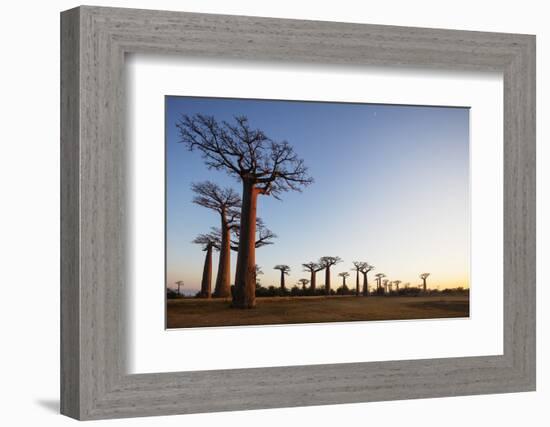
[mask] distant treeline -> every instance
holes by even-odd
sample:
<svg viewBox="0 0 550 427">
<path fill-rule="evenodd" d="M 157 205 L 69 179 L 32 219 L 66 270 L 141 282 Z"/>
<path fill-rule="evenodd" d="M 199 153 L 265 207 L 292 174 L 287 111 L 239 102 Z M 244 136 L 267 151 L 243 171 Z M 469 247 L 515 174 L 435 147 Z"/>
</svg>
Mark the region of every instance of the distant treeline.
<svg viewBox="0 0 550 427">
<path fill-rule="evenodd" d="M 369 296 L 407 296 L 411 297 L 422 296 L 453 295 L 469 295 L 469 289 L 461 287 L 438 289 L 428 289 L 424 292 L 422 288 L 414 287 L 409 287 L 387 292 L 382 288 L 369 292 Z M 265 287 L 258 284 L 256 287 L 256 297 L 284 297 L 327 296 L 326 292 L 324 288 L 313 289 L 296 286 L 289 288 L 282 288 L 278 286 L 271 286 Z M 331 296 L 356 296 L 355 290 L 341 286 L 335 290 L 331 288 L 330 293 Z M 191 298 L 180 295 L 174 290 L 168 288 L 167 293 L 167 299 L 186 298 Z M 194 297 L 199 298 L 202 296 L 199 290 Z M 231 286 L 231 290 L 234 291 L 234 286 Z"/>
</svg>

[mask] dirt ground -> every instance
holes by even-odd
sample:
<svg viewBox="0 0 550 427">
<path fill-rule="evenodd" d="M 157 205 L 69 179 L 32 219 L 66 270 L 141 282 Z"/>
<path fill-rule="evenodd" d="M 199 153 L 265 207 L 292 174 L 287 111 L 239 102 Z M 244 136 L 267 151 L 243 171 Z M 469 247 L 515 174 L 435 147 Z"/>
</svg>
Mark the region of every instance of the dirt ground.
<svg viewBox="0 0 550 427">
<path fill-rule="evenodd" d="M 365 297 L 344 296 L 333 296 L 329 297 L 275 297 L 257 298 L 257 306 L 253 309 L 247 310 L 231 309 L 229 300 L 188 298 L 168 300 L 167 309 L 167 328 L 177 328 L 220 326 L 288 324 L 380 320 L 429 319 L 438 318 L 452 318 L 469 317 L 469 296 L 388 297 L 374 296 Z"/>
</svg>

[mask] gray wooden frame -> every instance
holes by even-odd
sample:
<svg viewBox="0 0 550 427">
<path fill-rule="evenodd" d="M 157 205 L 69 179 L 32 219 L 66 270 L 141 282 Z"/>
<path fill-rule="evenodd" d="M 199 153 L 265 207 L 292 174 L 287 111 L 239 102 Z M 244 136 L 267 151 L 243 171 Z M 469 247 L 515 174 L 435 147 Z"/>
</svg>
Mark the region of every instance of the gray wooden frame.
<svg viewBox="0 0 550 427">
<path fill-rule="evenodd" d="M 84 6 L 61 13 L 61 258 L 61 412 L 78 420 L 299 406 L 475 394 L 527 391 L 535 390 L 535 36 L 507 34 L 186 13 L 91 7 Z M 265 368 L 128 375 L 125 370 L 125 314 L 124 295 L 126 271 L 124 95 L 124 54 L 137 52 L 164 53 L 198 57 L 255 59 L 327 64 L 412 66 L 456 70 L 490 70 L 504 73 L 504 354 L 493 356 Z"/>
</svg>

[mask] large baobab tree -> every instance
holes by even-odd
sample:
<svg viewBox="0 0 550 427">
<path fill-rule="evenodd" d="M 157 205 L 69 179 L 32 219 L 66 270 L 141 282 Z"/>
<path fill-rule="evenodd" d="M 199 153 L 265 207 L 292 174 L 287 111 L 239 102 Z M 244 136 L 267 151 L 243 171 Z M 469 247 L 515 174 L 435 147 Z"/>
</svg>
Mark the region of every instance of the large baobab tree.
<svg viewBox="0 0 550 427">
<path fill-rule="evenodd" d="M 277 265 L 273 268 L 280 271 L 280 286 L 283 291 L 285 288 L 285 275 L 289 275 L 290 270 L 291 270 L 289 266 L 287 265 Z"/>
<path fill-rule="evenodd" d="M 230 286 L 230 248 L 231 230 L 236 226 L 239 215 L 240 199 L 237 193 L 231 188 L 222 188 L 209 181 L 192 184 L 192 189 L 195 194 L 193 201 L 196 204 L 215 211 L 219 214 L 221 226 L 220 227 L 219 262 L 214 293 L 215 297 L 229 297 L 231 293 Z"/>
<path fill-rule="evenodd" d="M 178 291 L 177 289 L 178 296 L 181 295 L 180 290 L 181 287 L 184 286 L 184 282 L 180 280 L 180 281 L 175 282 L 175 284 L 176 284 L 178 288 L 177 287 Z"/>
<path fill-rule="evenodd" d="M 305 278 L 301 278 L 303 279 L 299 279 L 298 281 L 301 285 L 302 286 L 302 290 L 305 291 L 306 289 L 307 284 L 311 281 L 310 280 Z"/>
<path fill-rule="evenodd" d="M 272 195 L 277 198 L 283 193 L 291 190 L 300 191 L 302 187 L 314 182 L 307 174 L 307 168 L 287 141 L 276 142 L 265 135 L 263 131 L 251 128 L 247 118 L 243 116 L 235 117 L 233 124 L 225 121 L 220 123 L 212 116 L 198 114 L 193 116 L 183 115 L 176 125 L 179 132 L 180 142 L 185 143 L 190 150 L 198 150 L 209 168 L 224 171 L 240 180 L 242 185 L 242 203 L 240 215 L 240 235 L 236 271 L 235 291 L 232 306 L 239 308 L 251 308 L 255 306 L 255 246 L 257 199 L 259 195 Z"/>
<path fill-rule="evenodd" d="M 423 282 L 423 291 L 424 293 L 427 292 L 427 287 L 426 280 L 430 273 L 423 273 L 419 276 Z"/>
<path fill-rule="evenodd" d="M 316 273 L 324 268 L 324 267 L 314 262 L 308 262 L 310 263 L 305 263 L 301 265 L 304 267 L 304 271 L 310 272 L 310 290 L 315 293 L 316 287 Z"/>
<path fill-rule="evenodd" d="M 360 270 L 363 276 L 363 287 L 362 292 L 363 296 L 367 296 L 369 295 L 368 282 L 368 273 L 374 269 L 376 268 L 372 265 L 371 265 L 366 262 L 364 262 L 362 266 L 361 270 Z"/>
<path fill-rule="evenodd" d="M 356 287 L 355 292 L 356 296 L 359 296 L 360 289 L 359 280 L 359 275 L 364 266 L 365 262 L 354 261 L 353 264 L 353 268 L 352 270 L 356 272 Z"/>
<path fill-rule="evenodd" d="M 349 272 L 342 272 L 338 274 L 341 278 L 342 276 L 342 282 L 343 280 L 342 286 L 344 291 L 348 291 L 348 288 L 346 284 L 346 279 L 350 276 Z"/>
<path fill-rule="evenodd" d="M 375 275 L 376 278 L 377 288 L 378 292 L 382 287 L 382 279 L 387 276 L 383 273 L 379 273 Z"/>
<path fill-rule="evenodd" d="M 319 259 L 318 263 L 325 271 L 325 291 L 326 295 L 330 295 L 331 283 L 330 268 L 338 263 L 342 261 L 340 257 L 336 256 L 324 256 Z"/>
<path fill-rule="evenodd" d="M 212 233 L 208 234 L 201 234 L 196 237 L 193 241 L 193 243 L 202 245 L 203 249 L 206 253 L 205 258 L 201 283 L 201 289 L 199 296 L 203 298 L 211 298 L 212 266 L 212 254 L 213 248 L 218 248 L 219 241 L 217 237 Z"/>
</svg>

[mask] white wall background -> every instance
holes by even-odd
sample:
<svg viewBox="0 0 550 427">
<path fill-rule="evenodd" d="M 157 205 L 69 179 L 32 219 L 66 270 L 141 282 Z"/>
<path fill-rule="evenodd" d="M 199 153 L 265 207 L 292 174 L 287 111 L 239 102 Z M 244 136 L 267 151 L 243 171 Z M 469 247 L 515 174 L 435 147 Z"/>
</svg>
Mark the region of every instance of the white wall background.
<svg viewBox="0 0 550 427">
<path fill-rule="evenodd" d="M 0 211 L 0 315 L 1 319 L 0 384 L 0 423 L 9 426 L 29 425 L 62 426 L 74 421 L 58 415 L 59 301 L 59 11 L 76 6 L 78 1 L 48 1 L 6 2 L 2 6 L 0 85 L 0 184 L 2 205 Z M 543 143 L 549 138 L 549 126 L 543 120 L 550 116 L 548 80 L 550 73 L 550 30 L 545 2 L 533 0 L 519 2 L 466 0 L 447 2 L 433 0 L 366 2 L 343 0 L 332 2 L 283 0 L 265 2 L 251 0 L 123 1 L 94 1 L 98 5 L 339 21 L 537 34 L 538 76 L 538 261 L 538 392 L 315 407 L 108 421 L 110 425 L 130 426 L 163 425 L 212 426 L 255 425 L 270 426 L 312 424 L 318 426 L 393 425 L 462 427 L 486 422 L 498 426 L 547 426 L 550 421 L 550 371 L 547 364 L 550 338 L 546 324 L 549 318 L 548 270 L 543 268 L 548 255 L 548 227 L 542 220 L 549 215 L 549 147 Z M 33 298 L 26 297 L 25 292 L 33 290 Z"/>
</svg>

